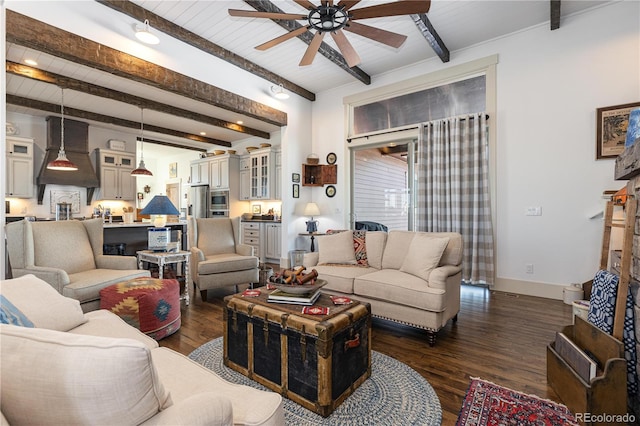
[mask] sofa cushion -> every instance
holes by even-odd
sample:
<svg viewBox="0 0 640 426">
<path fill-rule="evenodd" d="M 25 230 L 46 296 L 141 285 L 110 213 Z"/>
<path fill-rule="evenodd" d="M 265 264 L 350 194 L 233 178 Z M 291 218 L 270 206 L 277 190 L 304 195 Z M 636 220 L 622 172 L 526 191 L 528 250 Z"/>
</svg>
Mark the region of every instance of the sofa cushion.
<svg viewBox="0 0 640 426">
<path fill-rule="evenodd" d="M 383 255 L 387 238 L 387 232 L 377 231 L 366 231 L 366 239 L 367 259 L 369 266 L 378 269 L 382 269 L 382 263 Z"/>
<path fill-rule="evenodd" d="M 258 267 L 259 259 L 253 256 L 244 256 L 233 253 L 225 253 L 223 254 L 211 255 L 205 256 L 206 260 L 198 262 L 198 274 L 204 275 L 224 273 L 225 272 L 236 272 L 236 271 L 253 269 Z"/>
<path fill-rule="evenodd" d="M 438 266 L 443 253 L 449 241 L 449 237 L 434 237 L 428 234 L 422 233 L 416 233 L 411 243 L 407 254 L 401 266 L 400 271 L 408 273 L 428 281 L 431 271 Z"/>
<path fill-rule="evenodd" d="M 314 267 L 317 271 L 319 275 L 319 278 L 327 280 L 327 285 L 322 288 L 325 290 L 335 291 L 343 293 L 352 294 L 353 292 L 353 282 L 354 278 L 373 272 L 376 269 L 368 267 L 361 267 L 353 265 L 319 265 Z"/>
<path fill-rule="evenodd" d="M 157 341 L 143 333 L 139 330 L 129 325 L 121 318 L 117 315 L 107 310 L 103 309 L 85 313 L 85 317 L 87 322 L 67 332 L 82 335 L 97 336 L 115 338 L 124 338 L 136 340 L 142 343 L 149 348 L 153 349 L 159 346 Z"/>
<path fill-rule="evenodd" d="M 69 221 L 47 222 L 33 222 L 32 227 L 34 246 L 34 265 L 62 269 L 69 274 L 89 270 L 96 268 L 93 251 L 86 229 L 80 221 L 70 220 Z"/>
<path fill-rule="evenodd" d="M 396 270 L 388 269 L 384 269 L 379 271 L 374 272 L 355 278 L 354 283 L 354 295 L 370 298 L 403 305 L 429 311 L 438 312 L 446 310 L 446 291 L 429 287 L 425 281 L 413 275 Z"/>
<path fill-rule="evenodd" d="M 340 232 L 351 232 L 353 236 L 353 244 L 356 263 L 361 266 L 369 266 L 367 257 L 366 240 L 366 230 L 356 230 L 352 231 L 348 230 L 328 230 L 326 234 L 334 234 Z"/>
<path fill-rule="evenodd" d="M 353 234 L 350 232 L 341 232 L 318 237 L 318 242 L 319 256 L 318 265 L 327 264 L 357 264 L 353 242 Z"/>
<path fill-rule="evenodd" d="M 171 399 L 158 378 L 157 372 L 153 364 L 149 348 L 135 340 L 87 336 L 42 329 L 0 325 L 2 369 L 0 383 L 2 388 L 1 407 L 3 413 L 11 424 L 29 423 L 36 424 L 139 424 L 171 404 Z"/>
<path fill-rule="evenodd" d="M 399 270 L 401 267 L 408 252 L 409 247 L 416 233 L 408 231 L 397 231 L 393 230 L 388 233 L 388 235 L 382 260 L 382 269 L 394 269 Z"/>
<path fill-rule="evenodd" d="M 63 331 L 67 331 L 86 322 L 79 301 L 62 296 L 48 283 L 32 275 L 28 274 L 21 277 L 2 281 L 0 291 L 4 299 L 9 302 L 31 322 L 33 327 Z M 4 302 L 1 309 L 5 309 Z"/>
</svg>

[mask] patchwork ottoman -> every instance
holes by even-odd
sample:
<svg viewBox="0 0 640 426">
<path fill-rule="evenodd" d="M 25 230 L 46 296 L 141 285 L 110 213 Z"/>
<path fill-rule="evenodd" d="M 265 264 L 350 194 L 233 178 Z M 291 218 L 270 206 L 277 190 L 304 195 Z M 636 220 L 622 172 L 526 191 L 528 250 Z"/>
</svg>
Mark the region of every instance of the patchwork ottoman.
<svg viewBox="0 0 640 426">
<path fill-rule="evenodd" d="M 181 325 L 181 318 L 178 281 L 174 279 L 156 279 L 143 277 L 117 283 L 105 288 L 100 291 L 100 308 L 108 310 L 116 314 L 128 323 L 154 339 L 159 340 L 177 331 Z"/>
</svg>

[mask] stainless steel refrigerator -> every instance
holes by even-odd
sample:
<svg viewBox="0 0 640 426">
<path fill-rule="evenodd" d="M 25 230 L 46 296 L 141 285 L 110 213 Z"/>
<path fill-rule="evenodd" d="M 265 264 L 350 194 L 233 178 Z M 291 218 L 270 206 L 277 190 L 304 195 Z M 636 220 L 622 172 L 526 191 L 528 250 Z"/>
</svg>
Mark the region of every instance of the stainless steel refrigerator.
<svg viewBox="0 0 640 426">
<path fill-rule="evenodd" d="M 195 186 L 191 186 L 190 190 L 189 205 L 189 209 L 188 214 L 196 218 L 205 218 L 209 216 L 209 185 L 197 185 Z"/>
</svg>

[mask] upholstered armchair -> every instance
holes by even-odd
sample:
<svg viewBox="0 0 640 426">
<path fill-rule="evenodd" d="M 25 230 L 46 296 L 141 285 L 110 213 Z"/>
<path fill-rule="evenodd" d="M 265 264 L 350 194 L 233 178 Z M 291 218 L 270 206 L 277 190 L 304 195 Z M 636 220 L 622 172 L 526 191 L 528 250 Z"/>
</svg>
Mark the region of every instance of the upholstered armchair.
<svg viewBox="0 0 640 426">
<path fill-rule="evenodd" d="M 202 300 L 206 301 L 208 289 L 217 288 L 238 284 L 258 282 L 259 278 L 259 259 L 254 254 L 254 247 L 240 242 L 240 218 L 190 218 L 189 227 L 191 250 L 192 274 L 194 282 L 201 294 Z"/>
<path fill-rule="evenodd" d="M 82 221 L 75 220 L 48 222 L 30 222 L 25 220 L 6 224 L 6 230 L 9 258 L 14 277 L 32 274 L 52 285 L 60 294 L 78 300 L 84 312 L 99 309 L 100 290 L 114 283 L 139 277 L 150 276 L 149 271 L 137 269 L 137 259 L 133 256 L 103 255 L 103 226 L 101 218 Z"/>
</svg>

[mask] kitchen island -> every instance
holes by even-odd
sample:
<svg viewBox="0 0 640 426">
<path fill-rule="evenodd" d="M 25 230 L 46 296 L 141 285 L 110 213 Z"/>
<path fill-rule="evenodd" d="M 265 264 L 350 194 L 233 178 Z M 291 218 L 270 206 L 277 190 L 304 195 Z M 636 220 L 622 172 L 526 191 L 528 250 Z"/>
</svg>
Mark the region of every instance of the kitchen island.
<svg viewBox="0 0 640 426">
<path fill-rule="evenodd" d="M 104 223 L 104 245 L 110 244 L 115 245 L 122 244 L 126 244 L 126 246 L 124 254 L 135 256 L 137 252 L 148 248 L 148 228 L 154 227 L 152 222 L 135 222 L 131 223 L 117 222 L 112 223 Z M 188 250 L 187 237 L 187 221 L 169 222 L 165 225 L 172 230 L 171 235 L 171 242 L 181 241 L 180 250 Z"/>
</svg>

